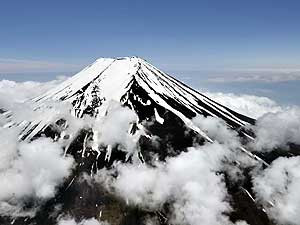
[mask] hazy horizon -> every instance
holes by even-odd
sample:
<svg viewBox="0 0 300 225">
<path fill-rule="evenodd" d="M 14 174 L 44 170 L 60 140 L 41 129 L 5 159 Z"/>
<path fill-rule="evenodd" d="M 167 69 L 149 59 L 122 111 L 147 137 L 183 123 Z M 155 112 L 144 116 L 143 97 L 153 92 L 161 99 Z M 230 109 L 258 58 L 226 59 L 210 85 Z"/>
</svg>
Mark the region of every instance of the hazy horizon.
<svg viewBox="0 0 300 225">
<path fill-rule="evenodd" d="M 300 75 L 298 78 L 298 73 L 292 73 L 288 77 L 288 73 L 282 72 L 258 71 L 251 72 L 247 71 L 225 71 L 207 70 L 191 71 L 169 70 L 164 70 L 164 71 L 190 86 L 200 91 L 230 93 L 240 95 L 252 95 L 271 98 L 271 99 L 282 105 L 300 105 L 300 101 L 298 97 L 300 94 L 299 85 L 300 87 Z M 4 74 L 0 74 L 0 80 L 10 80 L 18 82 L 32 81 L 39 82 L 45 82 L 57 79 L 59 77 L 64 76 L 69 77 L 77 73 L 78 71 L 58 72 L 12 73 Z"/>
</svg>

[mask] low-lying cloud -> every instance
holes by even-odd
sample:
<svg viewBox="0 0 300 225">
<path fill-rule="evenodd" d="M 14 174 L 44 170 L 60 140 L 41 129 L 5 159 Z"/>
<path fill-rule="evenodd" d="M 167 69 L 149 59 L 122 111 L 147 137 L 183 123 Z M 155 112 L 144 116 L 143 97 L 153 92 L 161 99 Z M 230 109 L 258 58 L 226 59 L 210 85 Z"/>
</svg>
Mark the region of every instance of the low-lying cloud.
<svg viewBox="0 0 300 225">
<path fill-rule="evenodd" d="M 58 225 L 109 225 L 109 223 L 105 222 L 100 222 L 94 218 L 89 219 L 80 221 L 81 222 L 76 222 L 75 219 L 71 218 L 63 218 L 65 219 L 60 219 L 57 224 Z"/>
<path fill-rule="evenodd" d="M 267 113 L 271 112 L 275 113 L 283 110 L 283 107 L 281 106 L 277 103 L 269 98 L 251 95 L 245 95 L 243 94 L 239 95 L 230 93 L 212 92 L 207 92 L 203 94 L 205 94 L 209 97 L 233 110 L 250 117 L 257 118 Z"/>
<path fill-rule="evenodd" d="M 206 133 L 216 142 L 200 146 L 195 145 L 176 157 L 167 158 L 165 162 L 156 161 L 153 157 L 152 166 L 135 161 L 130 164 L 117 163 L 112 169 L 99 170 L 95 179 L 109 190 L 121 197 L 129 204 L 136 205 L 146 209 L 155 210 L 162 209 L 165 203 L 170 204 L 173 210 L 170 221 L 175 224 L 199 225 L 199 221 L 204 224 L 232 224 L 227 216 L 232 210 L 223 173 L 229 174 L 232 180 L 238 180 L 241 173 L 240 168 L 249 166 L 255 168 L 252 172 L 253 188 L 256 200 L 264 206 L 268 215 L 280 224 L 299 224 L 297 217 L 300 206 L 297 191 L 300 186 L 299 181 L 299 157 L 278 158 L 265 170 L 258 169 L 253 159 L 236 150 L 241 144 L 237 133 L 228 128 L 224 121 L 216 118 L 206 118 L 199 116 L 193 119 L 193 123 Z M 50 139 L 42 138 L 30 143 L 18 142 L 19 128 L 15 127 L 9 129 L 0 127 L 0 180 L 5 184 L 0 186 L 0 215 L 19 215 L 26 212 L 22 211 L 23 203 L 32 199 L 36 202 L 41 202 L 55 196 L 57 189 L 70 174 L 74 164 L 74 159 L 68 156 L 64 157 L 63 147 L 66 143 L 62 141 L 54 142 Z M 255 96 L 218 93 L 205 93 L 210 97 L 224 105 L 246 115 L 257 118 L 256 126 L 250 127 L 255 133 L 257 138 L 248 146 L 257 151 L 272 151 L 278 147 L 285 147 L 290 143 L 300 144 L 300 110 L 296 107 L 283 107 L 268 98 Z M 67 115 L 69 107 L 57 104 L 58 111 L 51 111 L 46 114 L 48 119 L 53 120 L 62 115 L 68 120 L 68 128 L 64 131 L 74 135 L 84 124 L 92 128 L 95 133 L 93 139 L 99 145 L 112 145 L 121 144 L 127 152 L 135 152 L 138 136 L 132 137 L 128 132 L 129 127 L 138 120 L 135 114 L 127 108 L 120 107 L 119 103 L 110 102 L 107 106 L 107 111 L 103 119 L 97 120 L 83 118 L 81 123 Z M 20 121 L 26 118 L 33 119 L 43 119 L 43 114 L 37 114 L 26 104 L 26 100 L 34 97 L 54 86 L 61 81 L 54 81 L 45 83 L 31 82 L 18 83 L 7 81 L 0 81 L 0 106 L 13 112 L 15 118 Z M 100 222 L 95 219 L 83 220 L 79 222 L 71 218 L 58 220 L 58 225 L 107 225 L 107 222 Z M 0 114 L 0 125 L 4 125 L 8 121 Z M 235 224 L 246 225 L 245 221 L 240 221 Z M 238 166 L 231 162 L 238 162 Z"/>
<path fill-rule="evenodd" d="M 6 80 L 1 80 L 0 83 L 0 108 L 3 108 L 8 110 L 14 108 L 12 107 L 16 107 L 16 104 L 24 103 L 28 100 L 40 95 L 45 92 L 54 87 L 67 78 L 64 77 L 60 77 L 56 80 L 55 80 L 47 82 L 36 82 L 34 81 L 18 82 Z"/>
<path fill-rule="evenodd" d="M 97 143 L 101 145 L 109 145 L 113 147 L 117 144 L 121 144 L 124 150 L 130 152 L 136 147 L 136 143 L 138 138 L 134 138 L 129 132 L 130 125 L 137 121 L 137 115 L 133 111 L 128 108 L 122 107 L 119 102 L 111 101 L 107 103 L 106 102 L 107 106 L 106 115 L 98 120 L 96 120 L 93 126 L 93 132 L 95 133 L 94 138 Z"/>
<path fill-rule="evenodd" d="M 277 113 L 268 113 L 259 118 L 256 122 L 256 124 L 253 128 L 256 135 L 256 137 L 254 141 L 251 145 L 252 148 L 257 151 L 270 151 L 275 149 L 273 148 L 280 148 L 289 149 L 287 145 L 291 143 L 296 144 L 300 144 L 300 108 L 296 107 L 292 107 L 294 108 L 289 108 Z"/>
<path fill-rule="evenodd" d="M 70 175 L 74 160 L 71 156 L 63 157 L 63 150 L 59 144 L 45 138 L 39 139 L 30 143 L 18 143 L 15 134 L 10 134 L 10 140 L 7 135 L 5 135 L 1 135 L 1 143 L 5 142 L 5 146 L 1 146 L 1 156 L 0 179 L 3 185 L 0 186 L 0 214 L 15 214 L 10 210 L 19 210 L 22 206 L 23 202 L 29 199 L 34 199 L 37 201 L 42 201 L 54 197 L 58 186 L 63 183 L 64 179 Z M 7 130 L 1 130 L 2 134 Z M 9 205 L 12 207 L 7 207 Z"/>
<path fill-rule="evenodd" d="M 145 164 L 118 164 L 113 171 L 108 171 L 102 170 L 98 172 L 97 181 L 105 185 L 110 190 L 125 199 L 128 203 L 151 209 L 161 209 L 164 203 L 171 202 L 174 213 L 171 217 L 171 223 L 176 224 L 183 224 L 198 225 L 200 220 L 204 224 L 230 224 L 228 217 L 224 214 L 231 211 L 231 206 L 227 200 L 228 195 L 223 175 L 216 173 L 222 169 L 222 162 L 231 152 L 228 148 L 216 143 L 194 148 L 190 148 L 188 152 L 182 153 L 178 156 L 173 158 L 168 158 L 165 163 L 161 162 L 154 162 L 154 168 Z M 110 176 L 110 174 L 117 172 L 118 177 Z"/>
<path fill-rule="evenodd" d="M 284 224 L 299 225 L 300 223 L 299 217 L 300 211 L 300 197 L 299 193 L 300 183 L 300 157 L 283 158 L 279 158 L 272 162 L 271 166 L 255 175 L 253 177 L 254 190 L 256 194 L 257 198 L 264 206 L 267 211 L 268 215 L 273 219 L 279 224 L 286 225 Z"/>
</svg>

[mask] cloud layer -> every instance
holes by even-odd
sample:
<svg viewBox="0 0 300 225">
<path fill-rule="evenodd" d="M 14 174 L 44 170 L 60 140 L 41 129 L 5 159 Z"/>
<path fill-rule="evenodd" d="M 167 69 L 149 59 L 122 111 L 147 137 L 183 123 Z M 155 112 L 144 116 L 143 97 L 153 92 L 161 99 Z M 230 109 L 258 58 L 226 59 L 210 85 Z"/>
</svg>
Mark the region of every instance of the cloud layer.
<svg viewBox="0 0 300 225">
<path fill-rule="evenodd" d="M 271 112 L 275 113 L 283 110 L 283 107 L 279 105 L 274 101 L 266 97 L 263 97 L 251 95 L 242 95 L 244 94 L 239 95 L 230 93 L 226 93 L 216 92 L 218 93 L 211 92 L 207 92 L 203 94 L 205 94 L 209 97 L 218 102 L 242 114 L 255 118 L 257 118 L 267 113 Z"/>
<path fill-rule="evenodd" d="M 300 197 L 299 193 L 300 183 L 300 157 L 283 158 L 279 158 L 274 161 L 273 162 L 270 167 L 259 173 L 254 175 L 254 190 L 256 194 L 258 200 L 261 201 L 267 211 L 268 215 L 272 218 L 279 224 L 286 225 L 284 224 L 299 225 L 300 223 L 299 217 L 300 213 Z"/>
<path fill-rule="evenodd" d="M 0 83 L 0 106 L 8 106 L 13 103 L 20 103 L 32 98 L 33 98 L 41 94 L 54 87 L 61 82 L 67 78 L 64 77 L 60 77 L 59 79 L 47 82 L 38 82 L 30 81 L 22 82 L 18 82 L 7 80 L 1 80 Z"/>
<path fill-rule="evenodd" d="M 70 218 L 66 218 L 68 219 L 60 219 L 57 224 L 58 225 L 109 225 L 109 223 L 105 222 L 100 222 L 94 218 L 89 219 L 85 220 L 83 220 L 77 223 L 74 219 Z"/>
<path fill-rule="evenodd" d="M 109 189 L 113 190 L 131 204 L 152 209 L 157 209 L 162 208 L 163 204 L 167 202 L 173 202 L 174 213 L 172 219 L 173 224 L 186 224 L 197 225 L 200 221 L 204 224 L 229 224 L 229 220 L 223 213 L 230 212 L 231 209 L 229 204 L 226 200 L 227 194 L 226 187 L 223 176 L 216 173 L 220 168 L 222 159 L 227 155 L 229 150 L 217 143 L 215 144 L 209 144 L 203 147 L 189 149 L 187 153 L 182 153 L 177 157 L 167 159 L 165 163 L 161 162 L 155 162 L 155 167 L 151 167 L 144 164 L 142 165 L 120 164 L 116 166 L 116 172 L 119 174 L 117 180 L 113 176 L 109 176 L 110 171 L 99 171 L 97 179 L 100 183 L 104 183 Z"/>
<path fill-rule="evenodd" d="M 237 133 L 229 129 L 222 120 L 215 118 L 206 118 L 199 116 L 193 119 L 193 123 L 209 135 L 215 142 L 200 147 L 196 145 L 176 157 L 167 158 L 165 162 L 156 161 L 154 156 L 151 166 L 134 161 L 130 164 L 115 164 L 111 170 L 99 170 L 96 179 L 99 183 L 104 184 L 107 189 L 121 197 L 130 204 L 153 210 L 162 209 L 165 203 L 170 204 L 173 210 L 170 221 L 176 224 L 198 225 L 200 220 L 202 224 L 232 224 L 226 214 L 230 213 L 232 209 L 228 200 L 229 196 L 222 172 L 226 172 L 234 180 L 239 180 L 242 167 L 250 166 L 255 168 L 252 172 L 256 201 L 262 204 L 270 217 L 280 224 L 299 224 L 297 216 L 300 206 L 296 191 L 300 188 L 299 179 L 299 157 L 278 158 L 267 169 L 263 170 L 255 164 L 251 158 L 237 151 L 241 144 Z M 22 213 L 22 204 L 30 199 L 37 202 L 54 197 L 59 186 L 70 173 L 75 161 L 70 157 L 63 157 L 63 141 L 55 143 L 48 139 L 42 138 L 30 143 L 19 143 L 17 140 L 20 130 L 16 128 L 0 128 L 0 180 L 5 183 L 0 188 L 0 214 L 16 215 Z M 251 148 L 257 151 L 273 151 L 275 147 L 284 147 L 291 142 L 300 144 L 300 110 L 296 107 L 284 107 L 267 98 L 255 96 L 220 93 L 205 93 L 211 98 L 239 112 L 258 119 L 256 125 L 251 128 L 255 131 L 257 138 L 250 144 Z M 129 126 L 136 121 L 136 115 L 128 109 L 122 107 L 118 104 L 110 103 L 107 107 L 106 117 L 97 121 L 86 118 L 79 122 L 68 116 L 69 126 L 66 131 L 74 134 L 84 123 L 94 129 L 94 139 L 98 145 L 112 145 L 121 144 L 124 150 L 131 153 L 137 151 L 136 146 L 137 136 L 132 137 L 128 133 Z M 35 82 L 18 83 L 10 81 L 0 81 L 0 107 L 13 111 L 14 117 L 21 121 L 25 118 L 41 118 L 26 104 L 27 100 L 40 94 L 57 84 L 60 80 L 43 83 Z M 73 219 L 61 219 L 57 225 L 103 225 L 107 223 L 91 219 L 77 222 Z M 59 110 L 46 115 L 54 114 L 58 116 L 57 112 L 68 114 L 66 106 L 58 105 Z M 3 122 L 4 118 L 0 115 L 0 125 L 4 125 L 8 121 Z M 239 166 L 234 166 L 234 162 L 238 162 Z M 235 224 L 247 224 L 241 221 Z"/>
<path fill-rule="evenodd" d="M 64 179 L 70 175 L 74 161 L 72 157 L 63 157 L 63 150 L 59 144 L 47 139 L 39 139 L 30 143 L 18 143 L 16 133 L 12 133 L 8 135 L 1 135 L 1 143 L 6 144 L 1 146 L 0 171 L 0 179 L 2 183 L 0 190 L 0 214 L 16 214 L 22 208 L 22 204 L 28 200 L 33 199 L 40 201 L 54 197 L 58 186 L 63 183 Z M 0 130 L 1 134 L 6 133 L 6 129 Z"/>
<path fill-rule="evenodd" d="M 296 144 L 300 144 L 300 108 L 296 107 L 291 107 L 293 108 L 288 108 L 280 112 L 274 113 L 268 113 L 259 118 L 258 119 L 253 129 L 257 137 L 251 147 L 257 150 L 261 150 L 270 151 L 275 148 L 283 148 L 288 149 L 287 144 L 291 143 Z"/>
<path fill-rule="evenodd" d="M 107 103 L 106 114 L 102 119 L 94 121 L 93 130 L 95 134 L 94 138 L 98 145 L 109 145 L 114 148 L 116 144 L 121 144 L 124 150 L 128 152 L 132 152 L 135 147 L 137 139 L 132 136 L 129 132 L 129 128 L 131 124 L 137 121 L 137 115 L 133 111 L 128 108 L 122 107 L 119 102 L 111 101 Z"/>
</svg>

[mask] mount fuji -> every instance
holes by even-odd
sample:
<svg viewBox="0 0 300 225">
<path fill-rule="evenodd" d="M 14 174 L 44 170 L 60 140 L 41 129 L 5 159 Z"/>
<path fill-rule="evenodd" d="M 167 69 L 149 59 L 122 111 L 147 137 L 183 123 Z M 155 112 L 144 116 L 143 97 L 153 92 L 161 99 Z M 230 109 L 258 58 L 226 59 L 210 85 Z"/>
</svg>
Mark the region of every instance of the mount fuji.
<svg viewBox="0 0 300 225">
<path fill-rule="evenodd" d="M 188 127 L 198 133 L 206 140 L 212 141 L 204 132 L 192 123 L 191 119 L 200 114 L 205 116 L 211 116 L 220 118 L 226 122 L 228 126 L 239 131 L 243 135 L 252 138 L 251 133 L 245 129 L 245 125 L 254 124 L 255 120 L 233 111 L 192 89 L 176 79 L 161 71 L 144 60 L 136 57 L 126 57 L 124 58 L 101 58 L 78 73 L 57 87 L 41 96 L 36 97 L 32 101 L 39 104 L 43 104 L 46 100 L 64 101 L 71 102 L 73 106 L 72 111 L 73 116 L 81 118 L 84 115 L 89 115 L 93 117 L 101 117 L 105 111 L 108 104 L 105 104 L 113 100 L 118 102 L 136 112 L 140 122 L 144 120 L 148 120 L 154 117 L 156 122 L 164 125 L 164 119 L 168 114 L 172 114 L 180 120 Z M 32 137 L 39 131 L 45 128 L 47 124 L 36 122 L 28 126 L 24 131 L 24 138 L 28 138 Z"/>
<path fill-rule="evenodd" d="M 143 59 L 136 57 L 125 57 L 121 58 L 101 58 L 49 91 L 30 100 L 35 112 L 53 108 L 49 102 L 65 103 L 70 105 L 69 111 L 71 116 L 63 116 L 52 118 L 42 117 L 29 121 L 13 122 L 13 114 L 7 112 L 7 117 L 12 118 L 7 126 L 17 126 L 21 128 L 20 141 L 29 142 L 41 137 L 47 137 L 57 141 L 63 141 L 65 154 L 72 155 L 76 162 L 76 166 L 73 170 L 72 174 L 59 189 L 56 197 L 46 202 L 39 209 L 35 216 L 31 218 L 13 218 L 13 224 L 55 224 L 59 212 L 72 215 L 78 219 L 96 217 L 100 214 L 112 224 L 118 225 L 125 224 L 138 225 L 143 223 L 145 217 L 150 216 L 156 217 L 158 224 L 172 224 L 168 217 L 168 213 L 171 209 L 166 205 L 164 209 L 155 210 L 151 211 L 128 205 L 117 197 L 101 188 L 97 188 L 82 180 L 81 175 L 86 174 L 92 176 L 102 169 L 113 167 L 116 162 L 129 163 L 137 161 L 142 164 L 151 164 L 154 154 L 158 161 L 164 162 L 167 158 L 179 155 L 195 144 L 214 143 L 215 141 L 204 128 L 195 124 L 194 118 L 199 116 L 215 118 L 222 121 L 228 129 L 236 132 L 244 144 L 256 138 L 250 127 L 255 124 L 256 120 L 232 110 L 225 106 L 220 104 L 158 69 Z M 252 197 L 250 179 L 249 174 L 245 170 L 245 176 L 249 180 L 240 185 L 232 182 L 228 176 L 226 180 L 234 211 L 229 217 L 233 221 L 243 220 L 252 225 L 271 224 L 263 208 L 256 204 Z M 268 165 L 263 159 L 247 150 L 243 145 L 237 147 L 239 153 L 264 166 Z M 76 132 L 70 129 L 72 117 L 80 121 L 85 120 L 90 122 Z M 115 121 L 119 120 L 123 114 L 128 114 L 127 122 L 125 128 L 121 123 L 116 126 L 104 122 L 108 120 Z M 113 131 L 117 129 L 125 129 L 125 141 L 119 141 L 120 139 Z M 1 224 L 10 224 L 12 221 L 10 217 L 0 217 Z M 108 138 L 103 138 L 105 132 L 112 133 Z M 61 206 L 58 210 L 57 205 Z"/>
</svg>

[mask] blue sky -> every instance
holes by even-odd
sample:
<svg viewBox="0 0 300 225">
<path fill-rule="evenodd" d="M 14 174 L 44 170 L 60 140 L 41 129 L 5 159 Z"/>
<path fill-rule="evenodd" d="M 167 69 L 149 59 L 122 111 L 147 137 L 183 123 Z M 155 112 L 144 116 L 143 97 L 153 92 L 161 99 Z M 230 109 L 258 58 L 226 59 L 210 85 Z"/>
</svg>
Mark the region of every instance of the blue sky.
<svg viewBox="0 0 300 225">
<path fill-rule="evenodd" d="M 16 74 L 30 74 L 39 73 L 48 78 L 59 72 L 71 73 L 78 70 L 99 57 L 138 55 L 167 71 L 199 71 L 208 70 L 219 71 L 269 70 L 300 71 L 300 2 L 288 0 L 256 0 L 248 1 L 234 0 L 180 1 L 158 0 L 146 1 L 124 0 L 120 1 L 80 0 L 57 0 L 47 1 L 29 0 L 23 1 L 1 1 L 0 10 L 0 74 L 5 78 L 10 74 L 20 79 Z"/>
</svg>

